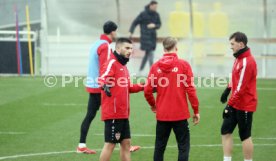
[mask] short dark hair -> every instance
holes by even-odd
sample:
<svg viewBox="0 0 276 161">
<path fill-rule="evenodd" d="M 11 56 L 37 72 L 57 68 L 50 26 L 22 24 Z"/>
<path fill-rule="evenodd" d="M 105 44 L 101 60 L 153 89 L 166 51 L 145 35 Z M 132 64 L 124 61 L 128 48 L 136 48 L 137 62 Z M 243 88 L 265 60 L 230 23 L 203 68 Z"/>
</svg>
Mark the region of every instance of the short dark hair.
<svg viewBox="0 0 276 161">
<path fill-rule="evenodd" d="M 118 38 L 116 42 L 116 44 L 127 43 L 133 44 L 132 43 L 132 41 L 128 38 L 127 38 L 121 37 L 123 38 Z"/>
<path fill-rule="evenodd" d="M 158 2 L 154 0 L 153 0 L 148 4 L 150 5 L 154 5 L 158 4 Z"/>
<path fill-rule="evenodd" d="M 118 27 L 115 23 L 111 21 L 106 21 L 108 22 L 105 22 L 103 26 L 103 30 L 105 34 L 109 34 L 114 31 L 116 31 Z"/>
<path fill-rule="evenodd" d="M 233 39 L 237 42 L 243 42 L 245 46 L 246 45 L 247 45 L 248 40 L 246 35 L 243 33 L 238 31 L 238 32 L 233 33 L 229 38 L 229 40 Z"/>
</svg>

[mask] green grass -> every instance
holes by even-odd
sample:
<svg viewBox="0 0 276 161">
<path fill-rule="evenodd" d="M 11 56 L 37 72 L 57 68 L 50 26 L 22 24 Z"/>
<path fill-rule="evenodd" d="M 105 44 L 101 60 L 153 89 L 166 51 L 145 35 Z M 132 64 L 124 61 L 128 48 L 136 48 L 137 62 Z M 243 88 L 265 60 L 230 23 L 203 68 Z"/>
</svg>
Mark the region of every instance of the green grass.
<svg viewBox="0 0 276 161">
<path fill-rule="evenodd" d="M 80 124 L 86 112 L 86 107 L 88 96 L 83 86 L 75 87 L 73 83 L 62 88 L 59 82 L 56 87 L 50 88 L 45 86 L 41 77 L 0 77 L 0 157 L 20 155 L 53 152 L 74 151 L 78 143 Z M 191 134 L 191 144 L 190 161 L 222 161 L 222 146 L 209 147 L 197 146 L 200 145 L 212 145 L 221 144 L 220 135 L 220 127 L 222 120 L 221 112 L 224 106 L 218 101 L 223 88 L 197 88 L 200 105 L 201 122 L 197 127 L 190 124 Z M 276 132 L 275 123 L 276 101 L 274 100 L 276 95 L 276 80 L 258 80 L 258 94 L 259 98 L 258 111 L 254 114 L 253 135 L 253 139 L 255 144 L 254 161 L 273 161 L 276 157 Z M 155 116 L 150 110 L 144 98 L 142 93 L 131 95 L 131 113 L 130 120 L 132 136 L 132 144 L 148 147 L 132 154 L 132 161 L 148 161 L 152 160 L 154 141 L 154 136 L 138 136 L 134 134 L 144 134 L 155 135 Z M 58 154 L 30 156 L 7 159 L 5 160 L 28 161 L 85 161 L 98 160 L 100 151 L 95 155 L 81 155 L 73 152 Z M 87 143 L 89 147 L 96 149 L 101 149 L 104 142 L 103 136 L 99 135 L 103 133 L 103 122 L 100 121 L 100 112 L 91 125 Z M 173 161 L 177 160 L 177 151 L 175 138 L 172 132 L 165 155 L 165 161 Z M 233 160 L 243 160 L 242 151 L 236 129 L 234 136 L 235 136 L 235 145 L 233 155 Z M 112 161 L 119 161 L 119 152 L 117 149 L 113 154 Z M 4 132 L 23 132 L 20 134 L 8 134 Z M 268 90 L 273 87 L 275 90 Z"/>
</svg>

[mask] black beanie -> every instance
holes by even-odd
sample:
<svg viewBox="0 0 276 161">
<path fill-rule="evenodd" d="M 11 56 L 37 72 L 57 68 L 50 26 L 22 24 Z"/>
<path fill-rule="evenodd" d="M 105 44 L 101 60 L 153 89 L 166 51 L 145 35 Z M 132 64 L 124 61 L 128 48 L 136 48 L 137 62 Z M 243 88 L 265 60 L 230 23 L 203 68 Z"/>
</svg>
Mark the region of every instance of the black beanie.
<svg viewBox="0 0 276 161">
<path fill-rule="evenodd" d="M 110 21 L 108 21 L 104 23 L 103 30 L 105 34 L 109 34 L 113 31 L 116 31 L 117 30 L 117 26 L 114 22 Z"/>
</svg>

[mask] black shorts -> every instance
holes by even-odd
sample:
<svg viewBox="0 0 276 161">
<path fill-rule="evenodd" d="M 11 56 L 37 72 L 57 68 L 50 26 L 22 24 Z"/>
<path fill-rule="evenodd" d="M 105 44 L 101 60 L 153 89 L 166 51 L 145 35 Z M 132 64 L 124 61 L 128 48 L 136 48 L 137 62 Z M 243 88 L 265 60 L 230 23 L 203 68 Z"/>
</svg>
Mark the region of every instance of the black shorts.
<svg viewBox="0 0 276 161">
<path fill-rule="evenodd" d="M 238 110 L 230 106 L 229 106 L 225 108 L 223 112 L 223 123 L 221 129 L 221 134 L 223 135 L 228 134 L 232 134 L 237 124 L 238 124 L 239 131 L 239 135 L 241 140 L 242 141 L 250 137 L 251 136 L 251 132 L 253 117 L 253 112 L 244 111 Z"/>
<path fill-rule="evenodd" d="M 128 119 L 116 119 L 112 120 L 105 120 L 105 142 L 117 144 L 115 143 L 121 143 L 121 141 L 125 139 L 129 139 L 131 138 L 130 134 L 130 130 L 129 121 Z"/>
</svg>

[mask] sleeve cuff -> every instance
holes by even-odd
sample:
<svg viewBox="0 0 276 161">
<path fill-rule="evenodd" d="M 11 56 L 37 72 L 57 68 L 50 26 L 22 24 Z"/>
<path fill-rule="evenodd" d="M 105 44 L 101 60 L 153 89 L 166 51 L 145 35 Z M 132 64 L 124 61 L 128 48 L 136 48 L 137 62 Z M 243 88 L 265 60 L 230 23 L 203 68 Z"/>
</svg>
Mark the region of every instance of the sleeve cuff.
<svg viewBox="0 0 276 161">
<path fill-rule="evenodd" d="M 194 108 L 194 114 L 199 114 L 199 110 L 198 107 L 194 107 L 193 110 Z"/>
</svg>

